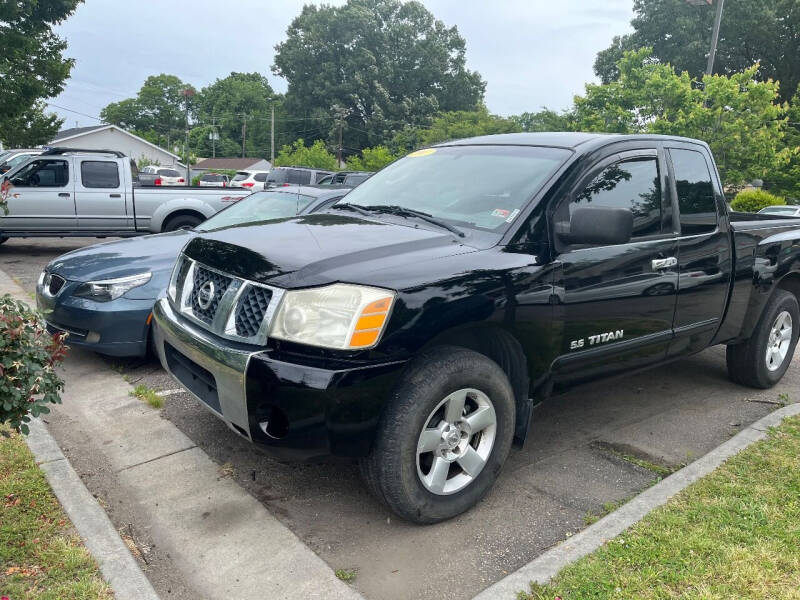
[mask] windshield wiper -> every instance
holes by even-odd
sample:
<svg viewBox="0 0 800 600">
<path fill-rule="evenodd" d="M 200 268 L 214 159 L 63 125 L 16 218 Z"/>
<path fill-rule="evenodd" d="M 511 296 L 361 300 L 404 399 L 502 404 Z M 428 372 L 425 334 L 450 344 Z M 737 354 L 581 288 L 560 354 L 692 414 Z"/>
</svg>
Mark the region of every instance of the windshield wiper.
<svg viewBox="0 0 800 600">
<path fill-rule="evenodd" d="M 391 214 L 404 217 L 415 217 L 445 229 L 461 237 L 466 236 L 463 232 L 454 226 L 434 217 L 428 213 L 396 205 L 370 205 L 362 208 L 372 212 Z"/>
<path fill-rule="evenodd" d="M 335 203 L 330 208 L 348 210 L 356 212 L 363 215 L 369 216 L 370 212 L 363 207 L 362 206 L 349 203 Z"/>
</svg>

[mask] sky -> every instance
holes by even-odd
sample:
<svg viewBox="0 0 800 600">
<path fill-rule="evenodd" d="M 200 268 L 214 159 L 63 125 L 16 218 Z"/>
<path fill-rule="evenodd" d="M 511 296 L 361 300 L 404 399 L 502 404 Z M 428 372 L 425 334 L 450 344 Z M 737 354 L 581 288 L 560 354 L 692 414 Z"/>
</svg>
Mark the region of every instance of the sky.
<svg viewBox="0 0 800 600">
<path fill-rule="evenodd" d="M 100 110 L 109 103 L 135 96 L 147 76 L 162 73 L 174 74 L 199 89 L 232 72 L 260 72 L 268 77 L 274 90 L 284 92 L 288 84 L 271 73 L 275 45 L 284 39 L 287 26 L 309 0 L 215 0 L 138 0 L 132 3 L 115 0 L 87 0 L 55 31 L 69 42 L 65 55 L 75 59 L 75 66 L 62 94 L 50 101 L 50 109 L 65 119 L 63 128 L 97 124 Z M 595 81 L 592 67 L 596 53 L 609 45 L 613 36 L 629 32 L 633 0 L 422 0 L 426 7 L 448 26 L 456 25 L 467 46 L 467 68 L 478 71 L 487 83 L 485 101 L 490 111 L 504 116 L 547 107 L 560 110 L 570 107 L 574 94 L 581 93 L 586 82 Z"/>
</svg>

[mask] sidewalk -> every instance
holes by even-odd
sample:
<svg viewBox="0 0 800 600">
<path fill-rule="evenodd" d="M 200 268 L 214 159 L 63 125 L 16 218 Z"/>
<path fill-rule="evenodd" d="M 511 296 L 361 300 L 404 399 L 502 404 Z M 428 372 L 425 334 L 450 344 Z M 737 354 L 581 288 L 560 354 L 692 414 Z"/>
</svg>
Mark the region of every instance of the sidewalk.
<svg viewBox="0 0 800 600">
<path fill-rule="evenodd" d="M 73 350 L 65 361 L 63 405 L 55 407 L 46 420 L 68 419 L 110 469 L 120 489 L 116 491 L 133 503 L 141 520 L 138 524 L 180 572 L 179 576 L 198 598 L 275 599 L 306 599 L 310 598 L 356 600 L 362 596 L 337 578 L 327 565 L 253 498 L 228 478 L 220 476 L 220 468 L 156 410 L 128 395 L 132 388 L 116 373 L 110 370 L 94 355 Z M 0 271 L 0 294 L 9 293 L 30 304 L 31 300 L 4 272 Z M 59 497 L 69 513 L 70 500 Z"/>
</svg>

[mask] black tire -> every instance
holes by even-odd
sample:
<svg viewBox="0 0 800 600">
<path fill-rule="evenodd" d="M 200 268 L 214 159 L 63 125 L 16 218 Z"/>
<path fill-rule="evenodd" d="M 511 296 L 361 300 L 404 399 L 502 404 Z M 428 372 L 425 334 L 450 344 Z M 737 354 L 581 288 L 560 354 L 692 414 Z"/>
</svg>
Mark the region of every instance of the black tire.
<svg viewBox="0 0 800 600">
<path fill-rule="evenodd" d="M 190 214 L 181 214 L 167 219 L 162 227 L 162 232 L 169 232 L 181 229 L 192 229 L 204 221 L 204 218 Z"/>
<path fill-rule="evenodd" d="M 5 236 L 0 236 L 0 244 L 2 244 L 8 241 L 9 238 Z"/>
<path fill-rule="evenodd" d="M 727 347 L 726 357 L 729 376 L 732 381 L 747 386 L 762 389 L 771 388 L 782 378 L 791 362 L 800 333 L 800 310 L 796 297 L 787 291 L 778 289 L 773 294 L 764 307 L 761 317 L 751 337 L 744 342 Z M 787 352 L 776 368 L 770 369 L 768 365 L 767 352 L 772 330 L 777 318 L 784 312 L 788 313 L 791 319 L 791 336 Z"/>
<path fill-rule="evenodd" d="M 491 488 L 509 453 L 514 431 L 516 409 L 512 387 L 506 375 L 499 365 L 482 354 L 455 346 L 440 346 L 428 350 L 419 355 L 405 372 L 392 394 L 381 420 L 372 453 L 361 461 L 361 473 L 369 490 L 402 518 L 419 523 L 434 523 L 454 517 L 475 505 Z M 432 473 L 432 462 L 426 475 L 421 469 L 423 459 L 437 460 L 437 449 L 418 459 L 417 445 L 423 430 L 431 426 L 446 407 L 438 408 L 450 395 L 461 390 L 474 390 L 467 394 L 467 418 L 480 408 L 474 399 L 482 398 L 494 411 L 495 424 L 467 438 L 462 432 L 463 445 L 447 452 L 471 451 L 467 446 L 481 450 L 485 435 L 487 449 L 482 468 L 474 477 L 461 468 L 461 459 L 451 459 L 445 472 L 446 482 L 451 483 L 458 478 L 470 480 L 464 487 L 446 495 L 435 493 L 423 484 L 421 477 Z M 492 431 L 494 435 L 493 444 L 489 445 Z"/>
</svg>

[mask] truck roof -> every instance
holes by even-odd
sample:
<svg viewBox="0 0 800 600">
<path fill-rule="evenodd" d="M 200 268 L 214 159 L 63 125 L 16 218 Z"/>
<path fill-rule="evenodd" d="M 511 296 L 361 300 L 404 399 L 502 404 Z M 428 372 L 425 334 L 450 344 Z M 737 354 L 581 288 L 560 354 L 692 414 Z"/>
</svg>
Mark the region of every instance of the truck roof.
<svg viewBox="0 0 800 600">
<path fill-rule="evenodd" d="M 699 140 L 677 136 L 649 134 L 620 134 L 576 132 L 537 132 L 535 133 L 515 133 L 499 134 L 475 137 L 443 142 L 435 146 L 470 145 L 523 145 L 557 147 L 571 149 L 576 149 L 580 146 L 593 147 L 604 145 L 608 143 L 644 139 L 682 141 L 707 145 Z"/>
</svg>

